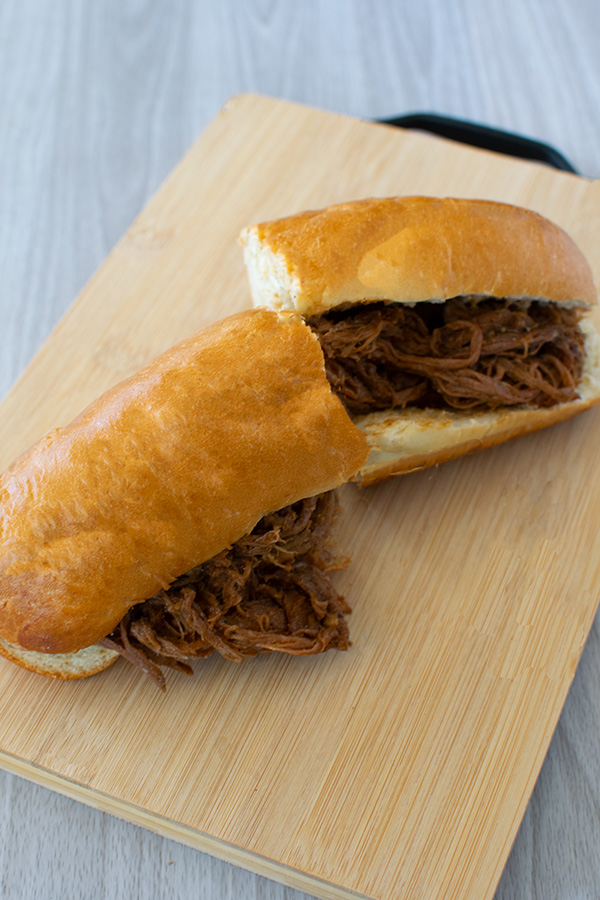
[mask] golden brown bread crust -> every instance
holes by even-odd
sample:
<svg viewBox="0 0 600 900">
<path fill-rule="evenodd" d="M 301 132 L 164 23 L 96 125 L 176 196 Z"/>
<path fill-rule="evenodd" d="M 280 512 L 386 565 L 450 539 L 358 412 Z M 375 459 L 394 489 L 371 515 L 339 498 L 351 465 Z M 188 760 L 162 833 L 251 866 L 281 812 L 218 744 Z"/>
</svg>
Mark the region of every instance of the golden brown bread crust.
<svg viewBox="0 0 600 900">
<path fill-rule="evenodd" d="M 298 315 L 261 310 L 243 312 L 208 328 L 166 352 L 133 377 L 104 394 L 69 425 L 50 434 L 20 458 L 0 478 L 0 638 L 27 650 L 65 654 L 93 644 L 110 632 L 132 605 L 149 597 L 191 567 L 205 561 L 249 531 L 263 515 L 305 497 L 334 488 L 353 477 L 367 458 L 367 444 L 329 388 L 319 343 Z"/>
<path fill-rule="evenodd" d="M 575 243 L 562 229 L 536 213 L 515 206 L 480 200 L 418 197 L 401 197 L 353 201 L 249 227 L 241 233 L 255 305 L 296 309 L 304 315 L 316 315 L 341 303 L 380 300 L 407 303 L 442 301 L 458 295 L 479 294 L 488 296 L 545 298 L 561 303 L 595 304 L 596 292 L 589 265 Z"/>
<path fill-rule="evenodd" d="M 598 302 L 589 263 L 564 230 L 534 212 L 505 204 L 475 200 L 402 197 L 354 201 L 246 228 L 241 235 L 254 303 L 276 308 L 292 308 L 310 317 L 342 304 L 382 300 L 401 303 L 440 302 L 465 293 L 493 297 L 534 298 L 589 307 Z M 363 487 L 389 477 L 429 467 L 550 425 L 573 416 L 600 402 L 600 347 L 596 331 L 584 320 L 587 362 L 578 400 L 544 409 L 522 407 L 478 413 L 421 409 L 389 410 L 353 418 L 368 439 L 371 451 L 359 478 Z"/>
</svg>

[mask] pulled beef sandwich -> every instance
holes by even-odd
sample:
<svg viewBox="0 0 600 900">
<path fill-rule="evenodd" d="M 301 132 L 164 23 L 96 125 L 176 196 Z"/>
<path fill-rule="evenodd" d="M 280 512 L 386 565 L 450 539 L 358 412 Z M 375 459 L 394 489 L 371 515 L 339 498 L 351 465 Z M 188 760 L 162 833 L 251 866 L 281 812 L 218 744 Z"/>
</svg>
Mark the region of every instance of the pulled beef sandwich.
<svg viewBox="0 0 600 900">
<path fill-rule="evenodd" d="M 164 688 L 163 665 L 190 672 L 190 660 L 217 652 L 233 661 L 271 650 L 304 655 L 348 646 L 347 606 L 331 584 L 329 574 L 338 564 L 329 533 L 337 511 L 334 489 L 354 476 L 367 459 L 368 446 L 328 384 L 318 340 L 297 314 L 251 309 L 221 322 L 170 349 L 135 375 L 104 394 L 70 424 L 49 434 L 0 476 L 0 652 L 23 667 L 60 678 L 80 678 L 102 670 L 120 655 L 143 668 Z"/>
<path fill-rule="evenodd" d="M 485 201 L 407 197 L 355 201 L 246 228 L 240 235 L 255 305 L 300 311 L 321 342 L 330 383 L 370 445 L 370 455 L 360 474 L 363 486 L 393 475 L 421 469 L 504 441 L 574 416 L 600 400 L 600 352 L 598 336 L 586 315 L 598 299 L 587 259 L 564 231 L 536 213 L 509 205 Z"/>
</svg>

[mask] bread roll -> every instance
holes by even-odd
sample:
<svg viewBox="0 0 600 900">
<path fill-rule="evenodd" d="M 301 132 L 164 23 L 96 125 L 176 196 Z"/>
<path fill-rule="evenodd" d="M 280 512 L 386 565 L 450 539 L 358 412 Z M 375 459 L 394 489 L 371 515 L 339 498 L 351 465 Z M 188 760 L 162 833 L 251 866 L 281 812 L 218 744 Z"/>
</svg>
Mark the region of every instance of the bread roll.
<svg viewBox="0 0 600 900">
<path fill-rule="evenodd" d="M 248 227 L 240 234 L 254 305 L 299 311 L 306 319 L 351 307 L 382 302 L 420 308 L 420 304 L 439 304 L 463 296 L 477 303 L 492 297 L 527 303 L 533 300 L 587 311 L 598 302 L 590 266 L 577 246 L 561 228 L 534 212 L 514 206 L 482 200 L 418 197 L 398 197 L 359 200 Z M 366 435 L 372 451 L 361 473 L 361 484 L 431 466 L 546 426 L 577 414 L 600 401 L 600 352 L 597 334 L 587 319 L 580 324 L 585 336 L 585 364 L 576 399 L 545 408 L 523 405 L 484 410 L 426 409 L 409 406 L 352 415 L 353 421 Z"/>
<path fill-rule="evenodd" d="M 91 646 L 111 632 L 131 606 L 152 596 L 184 572 L 204 562 L 251 530 L 262 516 L 305 497 L 333 489 L 356 475 L 368 453 L 365 438 L 352 424 L 339 400 L 330 392 L 319 343 L 297 314 L 249 310 L 217 323 L 171 349 L 94 402 L 70 424 L 51 433 L 13 463 L 0 479 L 0 651 L 15 658 L 19 651 L 32 651 L 39 656 L 22 658 L 40 669 L 39 654 L 69 654 Z M 90 668 L 112 659 L 103 652 L 90 654 Z"/>
<path fill-rule="evenodd" d="M 403 197 L 359 200 L 248 227 L 240 234 L 254 302 L 258 306 L 296 310 L 304 316 L 312 316 L 344 304 L 382 300 L 399 303 L 441 302 L 457 296 L 473 294 L 490 297 L 545 298 L 559 303 L 595 305 L 597 296 L 589 265 L 578 247 L 562 229 L 536 213 L 514 206 L 488 201 L 445 198 Z"/>
</svg>

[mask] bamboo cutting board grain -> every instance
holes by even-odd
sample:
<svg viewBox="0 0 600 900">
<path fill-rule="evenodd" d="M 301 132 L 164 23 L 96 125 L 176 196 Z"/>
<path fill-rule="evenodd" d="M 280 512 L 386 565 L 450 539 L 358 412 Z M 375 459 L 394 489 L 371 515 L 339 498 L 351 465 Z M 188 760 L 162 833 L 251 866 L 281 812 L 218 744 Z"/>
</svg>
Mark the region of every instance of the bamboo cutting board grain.
<svg viewBox="0 0 600 900">
<path fill-rule="evenodd" d="M 600 409 L 580 418 L 470 458 L 362 491 L 348 485 L 342 492 L 345 514 L 338 528 L 339 545 L 353 560 L 338 582 L 352 604 L 350 651 L 313 658 L 261 657 L 237 666 L 217 658 L 198 663 L 194 679 L 171 674 L 167 696 L 122 663 L 84 682 L 54 683 L 0 661 L 0 762 L 6 769 L 116 815 L 323 898 L 491 898 L 547 749 L 596 609 L 600 584 L 600 471 L 595 461 L 600 437 Z M 167 346 L 205 324 L 250 304 L 237 234 L 247 223 L 361 196 L 412 193 L 483 197 L 528 205 L 560 223 L 581 244 L 599 277 L 600 185 L 540 166 L 261 97 L 243 96 L 232 101 L 196 144 L 107 259 L 0 408 L 2 466 L 49 429 L 70 420 L 92 398 Z"/>
</svg>

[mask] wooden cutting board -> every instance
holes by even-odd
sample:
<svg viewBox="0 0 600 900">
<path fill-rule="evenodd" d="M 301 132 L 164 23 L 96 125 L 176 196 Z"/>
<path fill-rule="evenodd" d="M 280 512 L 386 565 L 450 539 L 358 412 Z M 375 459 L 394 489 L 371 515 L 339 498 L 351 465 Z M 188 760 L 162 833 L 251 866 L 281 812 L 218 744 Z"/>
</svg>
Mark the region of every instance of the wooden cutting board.
<svg viewBox="0 0 600 900">
<path fill-rule="evenodd" d="M 194 679 L 171 674 L 166 696 L 122 662 L 84 682 L 56 683 L 0 661 L 0 765 L 73 798 L 323 898 L 488 898 L 494 891 L 551 738 L 596 609 L 600 584 L 600 467 L 600 409 L 580 418 L 470 458 L 362 491 L 349 485 L 342 492 L 345 513 L 337 537 L 353 563 L 338 581 L 352 605 L 352 649 L 315 658 L 263 657 L 237 665 L 216 658 L 198 663 Z M 530 206 L 560 223 L 579 242 L 600 276 L 600 184 L 436 139 L 255 96 L 242 96 L 230 102 L 152 200 L 76 301 L 0 408 L 2 466 L 47 430 L 72 418 L 93 397 L 174 342 L 209 322 L 250 305 L 237 234 L 245 224 L 339 201 L 372 195 L 425 193 L 498 199 Z"/>
</svg>

